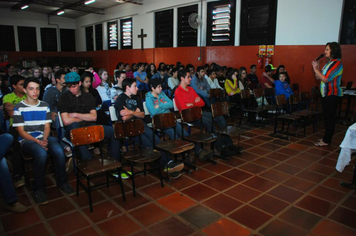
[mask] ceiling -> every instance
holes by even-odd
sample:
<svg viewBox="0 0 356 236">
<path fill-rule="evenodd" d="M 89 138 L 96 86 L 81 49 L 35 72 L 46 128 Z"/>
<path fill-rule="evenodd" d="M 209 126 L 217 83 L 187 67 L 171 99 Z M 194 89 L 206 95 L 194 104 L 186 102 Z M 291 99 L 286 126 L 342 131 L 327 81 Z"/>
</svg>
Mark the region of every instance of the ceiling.
<svg viewBox="0 0 356 236">
<path fill-rule="evenodd" d="M 84 4 L 84 0 L 79 1 L 77 0 L 61 0 L 57 1 L 53 0 L 0 0 L 0 8 L 4 8 L 13 11 L 26 11 L 44 14 L 49 15 L 55 15 L 60 10 L 64 9 L 65 13 L 61 16 L 68 18 L 72 18 L 74 19 L 91 13 L 104 15 L 105 9 L 120 5 L 129 3 L 142 5 L 144 0 L 97 0 L 93 3 L 86 5 Z M 27 5 L 29 6 L 26 10 L 21 10 L 21 6 Z"/>
</svg>

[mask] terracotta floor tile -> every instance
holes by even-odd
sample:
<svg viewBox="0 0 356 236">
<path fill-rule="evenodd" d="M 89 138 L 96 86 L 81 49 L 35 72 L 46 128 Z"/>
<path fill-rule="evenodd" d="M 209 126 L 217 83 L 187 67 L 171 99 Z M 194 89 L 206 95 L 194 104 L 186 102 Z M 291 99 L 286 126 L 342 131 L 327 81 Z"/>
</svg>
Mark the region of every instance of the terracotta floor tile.
<svg viewBox="0 0 356 236">
<path fill-rule="evenodd" d="M 39 208 L 43 214 L 45 218 L 49 218 L 60 215 L 61 214 L 66 213 L 75 209 L 75 208 L 66 198 L 62 198 L 57 200 L 52 201 L 45 205 L 38 205 Z"/>
<path fill-rule="evenodd" d="M 327 179 L 325 182 L 324 181 L 322 185 L 325 186 L 332 188 L 332 189 L 346 193 L 350 192 L 351 190 L 351 189 L 340 186 L 340 180 L 334 178 L 331 178 Z"/>
<path fill-rule="evenodd" d="M 312 162 L 316 162 L 320 161 L 323 157 L 324 156 L 319 156 L 308 152 L 305 152 L 301 153 L 295 156 L 297 158 L 305 160 Z"/>
<path fill-rule="evenodd" d="M 299 153 L 300 151 L 284 147 L 276 151 L 279 153 L 281 153 L 287 155 L 291 157 Z"/>
<path fill-rule="evenodd" d="M 331 203 L 325 201 L 318 198 L 313 197 L 308 195 L 309 196 L 304 197 L 301 201 L 296 204 L 296 206 L 298 206 L 302 208 L 320 215 L 325 216 L 335 208 L 335 205 Z"/>
<path fill-rule="evenodd" d="M 43 236 L 50 235 L 50 234 L 44 225 L 45 224 L 40 223 L 26 228 L 22 230 L 15 232 L 17 233 L 8 234 L 6 235 L 13 236 L 28 236 L 39 235 Z"/>
<path fill-rule="evenodd" d="M 235 157 L 230 157 L 228 161 L 227 160 L 226 165 L 234 167 L 237 167 L 245 163 L 246 163 L 246 161 Z"/>
<path fill-rule="evenodd" d="M 163 210 L 159 207 L 156 205 L 151 203 L 151 204 L 144 206 L 135 210 L 131 212 L 131 215 L 134 217 L 141 223 L 145 226 L 152 225 L 150 224 L 156 223 L 170 216 L 170 214 Z"/>
<path fill-rule="evenodd" d="M 243 153 L 239 156 L 238 157 L 239 159 L 247 161 L 252 161 L 260 157 L 261 156 L 252 153 L 248 151 L 244 151 L 247 149 L 245 149 L 241 152 Z"/>
<path fill-rule="evenodd" d="M 54 186 L 52 187 L 47 187 L 46 189 L 46 193 L 47 197 L 50 201 L 52 200 L 56 200 L 54 199 L 60 198 L 64 196 L 62 192 L 60 191 L 58 187 Z M 33 197 L 33 193 L 32 191 L 32 195 Z"/>
<path fill-rule="evenodd" d="M 266 170 L 266 167 L 252 163 L 248 163 L 246 164 L 245 164 L 239 167 L 241 169 L 252 174 L 258 174 Z"/>
<path fill-rule="evenodd" d="M 299 229 L 279 220 L 275 220 L 259 231 L 262 235 L 269 235 L 288 236 L 300 236 L 305 235 L 305 232 Z"/>
<path fill-rule="evenodd" d="M 202 183 L 210 187 L 219 191 L 222 191 L 235 185 L 237 183 L 219 175 L 202 182 Z"/>
<path fill-rule="evenodd" d="M 324 165 L 325 165 L 329 167 L 334 168 L 336 166 L 337 160 L 338 159 L 324 158 L 320 160 L 319 159 L 318 163 Z"/>
<path fill-rule="evenodd" d="M 356 211 L 356 197 L 350 196 L 342 203 L 343 206 L 352 210 Z"/>
<path fill-rule="evenodd" d="M 314 172 L 307 170 L 303 170 L 303 171 L 298 173 L 296 176 L 298 177 L 312 182 L 319 183 L 324 180 L 327 176 Z"/>
<path fill-rule="evenodd" d="M 40 222 L 40 219 L 35 210 L 31 207 L 26 213 L 18 214 L 12 213 L 8 215 L 5 215 L 0 218 L 5 231 L 6 232 L 25 227 L 29 226 L 35 223 Z"/>
<path fill-rule="evenodd" d="M 292 207 L 285 212 L 280 216 L 280 218 L 287 222 L 307 230 L 311 230 L 321 219 L 321 217 L 314 214 L 308 212 L 296 207 Z"/>
<path fill-rule="evenodd" d="M 80 192 L 78 197 L 75 195 L 71 197 L 74 202 L 80 207 L 84 207 L 89 206 L 89 201 L 88 196 L 86 192 L 82 191 L 83 192 Z M 94 204 L 105 199 L 103 195 L 99 192 L 97 191 L 93 191 L 92 194 L 92 203 Z M 121 191 L 120 192 L 121 194 Z"/>
<path fill-rule="evenodd" d="M 325 156 L 329 154 L 330 152 L 330 151 L 326 149 L 323 147 L 324 148 L 318 147 L 313 147 L 309 149 L 308 148 L 307 152 L 320 156 L 324 157 Z"/>
<path fill-rule="evenodd" d="M 154 178 L 157 176 L 152 176 L 152 174 L 146 174 L 146 176 L 145 176 L 142 174 L 140 175 L 135 176 L 135 183 L 136 189 L 149 185 L 153 184 L 153 183 L 161 181 L 158 179 L 160 178 Z"/>
<path fill-rule="evenodd" d="M 198 201 L 201 201 L 208 198 L 217 193 L 219 192 L 215 190 L 202 184 L 197 184 L 182 191 L 182 193 L 183 193 L 194 199 Z"/>
<path fill-rule="evenodd" d="M 202 228 L 214 222 L 215 222 L 221 218 L 220 214 L 217 213 L 203 206 L 199 205 L 189 209 L 188 210 L 181 213 L 178 215 L 190 223 L 198 227 L 198 228 Z"/>
<path fill-rule="evenodd" d="M 270 181 L 263 178 L 261 178 L 257 176 L 254 177 L 244 182 L 243 184 L 252 188 L 263 192 L 266 191 L 276 185 L 275 183 Z"/>
<path fill-rule="evenodd" d="M 281 146 L 276 144 L 274 144 L 270 142 L 268 143 L 266 143 L 259 146 L 262 148 L 267 149 L 273 151 L 275 151 L 279 149 L 280 147 L 281 149 Z"/>
<path fill-rule="evenodd" d="M 310 148 L 310 146 L 304 145 L 300 143 L 292 143 L 286 146 L 287 148 L 299 151 L 304 151 Z"/>
<path fill-rule="evenodd" d="M 220 161 L 220 163 L 216 165 L 212 164 L 207 164 L 209 165 L 204 166 L 204 169 L 209 170 L 209 171 L 214 173 L 219 174 L 223 172 L 227 172 L 226 171 L 231 169 L 231 167 L 221 163 Z"/>
<path fill-rule="evenodd" d="M 287 164 L 293 165 L 301 168 L 305 168 L 313 164 L 313 162 L 305 160 L 295 157 L 292 158 L 286 161 Z"/>
<path fill-rule="evenodd" d="M 144 188 L 140 189 L 140 191 L 144 193 L 153 199 L 157 200 L 158 199 L 173 193 L 175 190 L 169 185 L 164 182 L 164 187 L 162 188 L 160 183 L 154 184 Z"/>
<path fill-rule="evenodd" d="M 246 172 L 242 171 L 238 169 L 233 169 L 221 175 L 229 179 L 237 182 L 241 182 L 244 181 L 252 176 L 252 175 Z"/>
<path fill-rule="evenodd" d="M 338 203 L 345 195 L 345 194 L 331 189 L 326 187 L 320 186 L 316 187 L 318 188 L 313 189 L 309 194 L 323 199 L 329 201 L 333 203 Z"/>
<path fill-rule="evenodd" d="M 279 162 L 265 157 L 261 157 L 261 158 L 254 160 L 253 162 L 261 166 L 263 166 L 269 168 L 274 166 L 278 164 L 279 164 Z"/>
<path fill-rule="evenodd" d="M 235 223 L 228 219 L 224 218 L 220 220 L 204 229 L 203 228 L 203 232 L 207 235 L 215 236 L 216 235 L 228 235 L 232 233 L 232 232 L 236 235 L 242 236 L 246 236 L 250 234 L 250 231 L 247 229 Z"/>
<path fill-rule="evenodd" d="M 157 202 L 172 212 L 175 213 L 179 212 L 183 210 L 196 204 L 197 203 L 193 200 L 182 194 L 178 193 L 174 193 L 174 194 L 168 196 L 160 199 Z"/>
<path fill-rule="evenodd" d="M 313 229 L 312 233 L 316 235 L 325 236 L 332 236 L 337 235 L 348 236 L 352 236 L 356 235 L 356 230 L 353 230 L 342 225 L 326 219 L 321 222 Z"/>
<path fill-rule="evenodd" d="M 267 142 L 271 141 L 271 137 L 269 136 L 264 135 L 260 135 L 256 137 L 253 138 L 256 139 L 264 141 L 269 141 Z"/>
<path fill-rule="evenodd" d="M 301 140 L 297 143 L 310 147 L 312 147 L 316 141 L 312 142 L 314 141 L 302 140 Z"/>
<path fill-rule="evenodd" d="M 151 235 L 148 231 L 144 230 L 140 230 L 142 231 L 135 232 L 134 234 L 131 234 L 131 236 L 147 236 Z"/>
<path fill-rule="evenodd" d="M 254 200 L 250 203 L 249 204 L 254 206 L 259 209 L 273 215 L 275 215 L 281 211 L 288 206 L 288 203 L 286 203 L 268 195 L 263 195 Z"/>
<path fill-rule="evenodd" d="M 280 139 L 275 139 L 271 142 L 280 146 L 286 146 L 290 144 L 290 142 L 289 141 L 285 141 Z"/>
<path fill-rule="evenodd" d="M 303 193 L 284 186 L 282 185 L 280 185 L 268 192 L 268 194 L 283 200 L 288 202 L 291 203 L 292 203 L 298 199 L 303 195 Z"/>
<path fill-rule="evenodd" d="M 265 172 L 261 173 L 260 176 L 273 181 L 276 182 L 280 183 L 283 182 L 292 177 L 291 175 L 278 171 L 271 169 Z"/>
<path fill-rule="evenodd" d="M 296 177 L 292 177 L 283 183 L 283 185 L 285 185 L 299 191 L 305 192 L 309 190 L 315 186 L 315 184 L 311 182 L 307 181 L 304 180 Z"/>
<path fill-rule="evenodd" d="M 83 236 L 81 235 L 90 236 L 97 236 L 101 235 L 92 228 L 93 227 L 89 227 L 72 234 L 69 235 L 74 236 Z"/>
<path fill-rule="evenodd" d="M 75 212 L 70 214 L 64 215 L 58 218 L 53 219 L 49 221 L 48 222 L 52 228 L 54 232 L 58 235 L 68 234 L 69 233 L 77 230 L 84 227 L 88 226 L 89 224 L 83 216 L 78 212 Z"/>
<path fill-rule="evenodd" d="M 307 168 L 308 170 L 316 172 L 322 174 L 326 175 L 330 175 L 336 171 L 334 168 L 329 167 L 316 163 Z"/>
<path fill-rule="evenodd" d="M 212 177 L 216 175 L 215 174 L 210 172 L 211 171 L 208 171 L 204 169 L 200 168 L 199 171 L 195 171 L 190 175 L 188 176 L 191 178 L 195 179 L 197 181 L 203 181 Z M 236 158 L 231 158 L 231 159 L 235 159 Z M 229 160 L 230 162 L 230 158 Z"/>
<path fill-rule="evenodd" d="M 247 205 L 241 208 L 229 215 L 229 219 L 230 218 L 252 229 L 256 229 L 270 219 L 273 216 L 271 216 L 256 209 Z"/>
<path fill-rule="evenodd" d="M 255 198 L 262 193 L 253 189 L 250 188 L 243 185 L 239 185 L 235 187 L 226 191 L 225 194 L 226 194 L 243 202 L 247 202 Z"/>
<path fill-rule="evenodd" d="M 107 219 L 112 218 L 121 213 L 122 213 L 122 211 L 112 203 L 108 201 L 107 201 L 100 203 L 93 206 L 93 212 L 90 212 L 90 208 L 88 207 L 84 209 L 83 210 L 86 215 L 95 223 Z"/>
<path fill-rule="evenodd" d="M 18 202 L 20 202 L 24 205 L 28 207 L 32 206 L 32 204 L 26 194 L 20 194 L 22 195 L 17 195 L 18 197 Z M 0 214 L 1 216 L 1 211 L 4 209 L 0 208 L 1 210 L 0 209 Z"/>
<path fill-rule="evenodd" d="M 193 233 L 194 232 L 191 228 L 175 218 L 171 218 L 169 219 L 164 221 L 158 224 L 151 227 L 150 230 L 155 234 L 153 235 L 165 236 L 169 235 L 171 236 L 175 236 L 188 235 Z"/>
<path fill-rule="evenodd" d="M 330 219 L 338 222 L 351 228 L 356 229 L 355 221 L 356 217 L 356 212 L 354 211 L 352 211 L 343 207 L 338 207 L 329 217 Z"/>
<path fill-rule="evenodd" d="M 168 184 L 170 185 L 176 189 L 180 190 L 191 186 L 197 183 L 198 182 L 192 179 L 193 178 L 188 178 L 185 174 L 181 174 L 183 175 L 178 179 L 174 179 Z M 190 177 L 196 173 L 197 172 L 193 171 Z"/>
<path fill-rule="evenodd" d="M 274 152 L 272 153 L 271 153 L 267 155 L 265 155 L 265 157 L 276 161 L 284 161 L 289 159 L 290 158 L 292 157 L 289 155 L 283 154 L 278 152 Z"/>
<path fill-rule="evenodd" d="M 283 163 L 281 163 L 281 164 L 274 167 L 273 169 L 280 171 L 287 174 L 294 175 L 302 170 L 301 169 L 301 168 L 287 164 Z"/>
<path fill-rule="evenodd" d="M 141 229 L 140 226 L 135 223 L 135 222 L 125 215 L 121 215 L 121 216 L 115 218 L 97 225 L 100 229 L 105 235 L 127 235 L 135 232 Z"/>
<path fill-rule="evenodd" d="M 242 205 L 242 203 L 230 197 L 223 194 L 220 194 L 202 203 L 205 205 L 224 215 L 234 210 Z"/>
<path fill-rule="evenodd" d="M 250 149 L 249 148 L 249 152 L 250 152 L 257 155 L 262 156 L 267 154 L 271 152 L 271 150 L 263 148 L 257 146 L 255 147 L 254 147 Z"/>
<path fill-rule="evenodd" d="M 121 196 L 113 199 L 114 201 L 127 211 L 133 209 L 146 203 L 149 202 L 148 199 L 147 199 L 137 192 L 136 191 L 136 196 L 133 196 L 133 192 L 129 192 L 131 193 L 125 194 L 126 198 L 126 201 L 123 201 L 123 199 Z"/>
</svg>

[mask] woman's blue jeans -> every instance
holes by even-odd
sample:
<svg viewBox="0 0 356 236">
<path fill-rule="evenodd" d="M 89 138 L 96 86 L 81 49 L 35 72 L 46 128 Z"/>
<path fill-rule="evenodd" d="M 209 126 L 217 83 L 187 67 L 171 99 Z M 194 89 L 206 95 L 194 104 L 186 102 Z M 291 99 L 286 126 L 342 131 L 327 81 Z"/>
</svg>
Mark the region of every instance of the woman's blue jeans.
<svg viewBox="0 0 356 236">
<path fill-rule="evenodd" d="M 17 195 L 16 195 L 11 176 L 5 157 L 4 158 L 5 154 L 11 145 L 13 141 L 13 137 L 10 134 L 6 133 L 0 136 L 0 144 L 1 142 L 0 149 L 0 192 L 2 195 L 4 199 L 5 203 L 12 203 L 17 201 Z"/>
</svg>

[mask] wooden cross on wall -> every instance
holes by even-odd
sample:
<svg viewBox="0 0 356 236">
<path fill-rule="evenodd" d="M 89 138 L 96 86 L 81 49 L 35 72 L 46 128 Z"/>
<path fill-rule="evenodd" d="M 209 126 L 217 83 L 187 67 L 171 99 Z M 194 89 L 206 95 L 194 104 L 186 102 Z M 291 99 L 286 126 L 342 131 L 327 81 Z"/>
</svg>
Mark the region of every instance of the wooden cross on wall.
<svg viewBox="0 0 356 236">
<path fill-rule="evenodd" d="M 143 33 L 143 29 L 141 29 L 141 34 L 137 36 L 139 37 L 137 38 L 141 38 L 141 49 L 143 52 L 144 48 L 144 37 L 148 37 L 146 36 L 148 35 Z"/>
</svg>

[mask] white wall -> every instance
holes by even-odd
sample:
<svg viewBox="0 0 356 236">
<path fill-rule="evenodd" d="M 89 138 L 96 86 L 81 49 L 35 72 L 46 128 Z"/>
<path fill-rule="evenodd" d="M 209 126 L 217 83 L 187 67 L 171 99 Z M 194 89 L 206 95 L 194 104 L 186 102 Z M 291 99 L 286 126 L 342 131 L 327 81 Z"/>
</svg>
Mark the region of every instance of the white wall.
<svg viewBox="0 0 356 236">
<path fill-rule="evenodd" d="M 339 35 L 342 16 L 343 0 L 279 0 L 278 5 L 276 33 L 276 45 L 323 45 L 327 42 L 339 40 Z"/>
<path fill-rule="evenodd" d="M 34 13 L 26 11 L 20 11 L 16 12 L 10 11 L 6 9 L 0 9 L 0 24 L 5 25 L 11 25 L 15 27 L 14 30 L 16 44 L 16 51 L 19 51 L 17 32 L 17 26 L 21 26 L 36 27 L 37 45 L 38 50 L 41 51 L 41 41 L 40 28 L 57 28 L 57 25 L 48 25 L 48 16 L 44 14 Z M 51 16 L 49 19 L 49 24 L 58 24 L 59 28 L 70 29 L 75 29 L 75 20 L 68 18 L 56 16 Z"/>
</svg>

